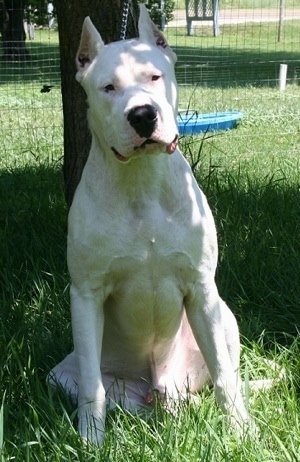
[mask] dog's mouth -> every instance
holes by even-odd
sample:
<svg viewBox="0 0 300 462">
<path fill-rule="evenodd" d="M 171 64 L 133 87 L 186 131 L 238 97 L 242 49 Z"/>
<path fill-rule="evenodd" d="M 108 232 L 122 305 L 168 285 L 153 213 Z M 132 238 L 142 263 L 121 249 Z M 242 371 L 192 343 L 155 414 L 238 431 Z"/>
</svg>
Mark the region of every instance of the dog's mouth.
<svg viewBox="0 0 300 462">
<path fill-rule="evenodd" d="M 118 160 L 122 162 L 126 162 L 130 159 L 127 157 L 123 156 L 119 153 L 118 152 L 114 147 L 111 147 L 112 150 L 117 160 Z"/>
<path fill-rule="evenodd" d="M 139 146 L 134 147 L 134 149 L 135 151 L 140 149 L 144 149 L 146 146 L 146 145 L 158 143 L 156 141 L 150 138 L 148 139 L 147 139 Z"/>
<path fill-rule="evenodd" d="M 147 145 L 150 145 L 155 144 L 159 146 L 164 146 L 165 148 L 165 152 L 169 153 L 167 154 L 171 154 L 176 150 L 178 143 L 178 135 L 177 133 L 172 142 L 168 144 L 164 144 L 156 140 L 150 138 L 145 140 L 140 146 L 136 146 L 134 147 L 134 151 L 142 150 L 145 149 Z M 126 157 L 122 155 L 113 147 L 111 147 L 111 149 L 115 155 L 116 159 L 122 162 L 127 162 L 130 158 L 131 157 Z"/>
<path fill-rule="evenodd" d="M 178 134 L 176 134 L 176 135 L 172 142 L 166 146 L 166 152 L 169 154 L 173 154 L 173 152 L 177 149 L 178 141 Z"/>
</svg>

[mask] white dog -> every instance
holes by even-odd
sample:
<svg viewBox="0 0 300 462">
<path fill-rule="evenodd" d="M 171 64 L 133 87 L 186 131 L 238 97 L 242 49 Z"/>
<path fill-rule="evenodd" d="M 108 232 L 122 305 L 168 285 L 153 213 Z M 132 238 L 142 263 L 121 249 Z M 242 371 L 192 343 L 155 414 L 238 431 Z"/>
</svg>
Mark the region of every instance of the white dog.
<svg viewBox="0 0 300 462">
<path fill-rule="evenodd" d="M 145 7 L 141 7 L 139 22 L 139 38 L 105 45 L 89 18 L 85 18 L 77 60 L 77 79 L 86 91 L 89 107 L 88 115 L 92 139 L 91 150 L 69 214 L 68 262 L 71 279 L 71 307 L 74 351 L 51 371 L 47 380 L 54 385 L 61 384 L 78 402 L 79 431 L 83 437 L 100 445 L 104 439 L 106 407 L 117 403 L 132 411 L 152 402 L 154 389 L 163 399 L 175 399 L 200 390 L 209 379 L 213 383 L 217 402 L 240 427 L 250 419 L 243 404 L 238 373 L 240 349 L 238 328 L 234 316 L 220 297 L 214 280 L 217 261 L 217 242 L 214 221 L 205 197 L 199 188 L 188 164 L 177 148 L 178 132 L 176 123 L 177 105 L 177 90 L 174 72 L 175 56 L 163 36 L 150 20 Z"/>
</svg>

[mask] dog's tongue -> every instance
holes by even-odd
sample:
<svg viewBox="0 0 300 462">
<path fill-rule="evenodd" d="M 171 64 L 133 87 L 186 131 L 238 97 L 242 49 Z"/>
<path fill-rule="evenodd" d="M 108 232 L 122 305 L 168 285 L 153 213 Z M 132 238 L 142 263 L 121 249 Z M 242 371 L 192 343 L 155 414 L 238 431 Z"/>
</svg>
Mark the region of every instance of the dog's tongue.
<svg viewBox="0 0 300 462">
<path fill-rule="evenodd" d="M 167 144 L 166 151 L 169 154 L 171 154 L 176 150 L 178 142 L 178 135 L 176 135 L 176 136 L 172 142 L 168 145 Z"/>
</svg>

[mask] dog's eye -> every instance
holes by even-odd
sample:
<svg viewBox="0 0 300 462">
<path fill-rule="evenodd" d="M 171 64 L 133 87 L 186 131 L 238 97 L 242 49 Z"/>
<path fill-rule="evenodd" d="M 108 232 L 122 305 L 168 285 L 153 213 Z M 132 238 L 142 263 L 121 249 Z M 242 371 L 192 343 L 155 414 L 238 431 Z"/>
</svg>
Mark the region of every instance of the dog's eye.
<svg viewBox="0 0 300 462">
<path fill-rule="evenodd" d="M 161 77 L 161 75 L 152 75 L 152 76 L 151 80 L 154 81 L 156 81 L 160 79 Z"/>
<path fill-rule="evenodd" d="M 104 91 L 107 93 L 115 90 L 115 89 L 114 85 L 110 84 L 109 84 L 104 87 Z"/>
</svg>

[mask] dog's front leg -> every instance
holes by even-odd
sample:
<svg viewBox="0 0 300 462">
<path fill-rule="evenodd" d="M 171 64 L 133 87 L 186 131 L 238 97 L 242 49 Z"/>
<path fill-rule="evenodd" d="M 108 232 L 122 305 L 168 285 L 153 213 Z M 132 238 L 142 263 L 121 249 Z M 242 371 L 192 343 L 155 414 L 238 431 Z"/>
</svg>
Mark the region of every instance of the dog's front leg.
<svg viewBox="0 0 300 462">
<path fill-rule="evenodd" d="M 100 367 L 104 322 L 103 301 L 97 292 L 90 292 L 82 294 L 73 284 L 70 291 L 71 299 L 72 328 L 73 332 L 74 349 L 78 370 L 78 426 L 79 432 L 83 438 L 96 444 L 101 445 L 103 441 L 105 428 L 106 404 L 105 391 L 103 386 Z"/>
<path fill-rule="evenodd" d="M 244 405 L 241 392 L 237 358 L 235 352 L 232 352 L 230 346 L 230 339 L 226 339 L 226 330 L 230 332 L 230 328 L 235 326 L 226 326 L 227 319 L 234 321 L 233 316 L 226 315 L 225 309 L 229 310 L 219 296 L 215 283 L 199 283 L 198 287 L 186 298 L 185 306 L 188 319 L 199 347 L 202 353 L 210 374 L 214 387 L 216 399 L 223 411 L 230 415 L 232 424 L 240 430 L 245 423 L 249 423 L 249 417 Z M 235 336 L 238 343 L 235 348 L 239 349 L 238 331 L 236 326 L 237 331 Z"/>
</svg>

